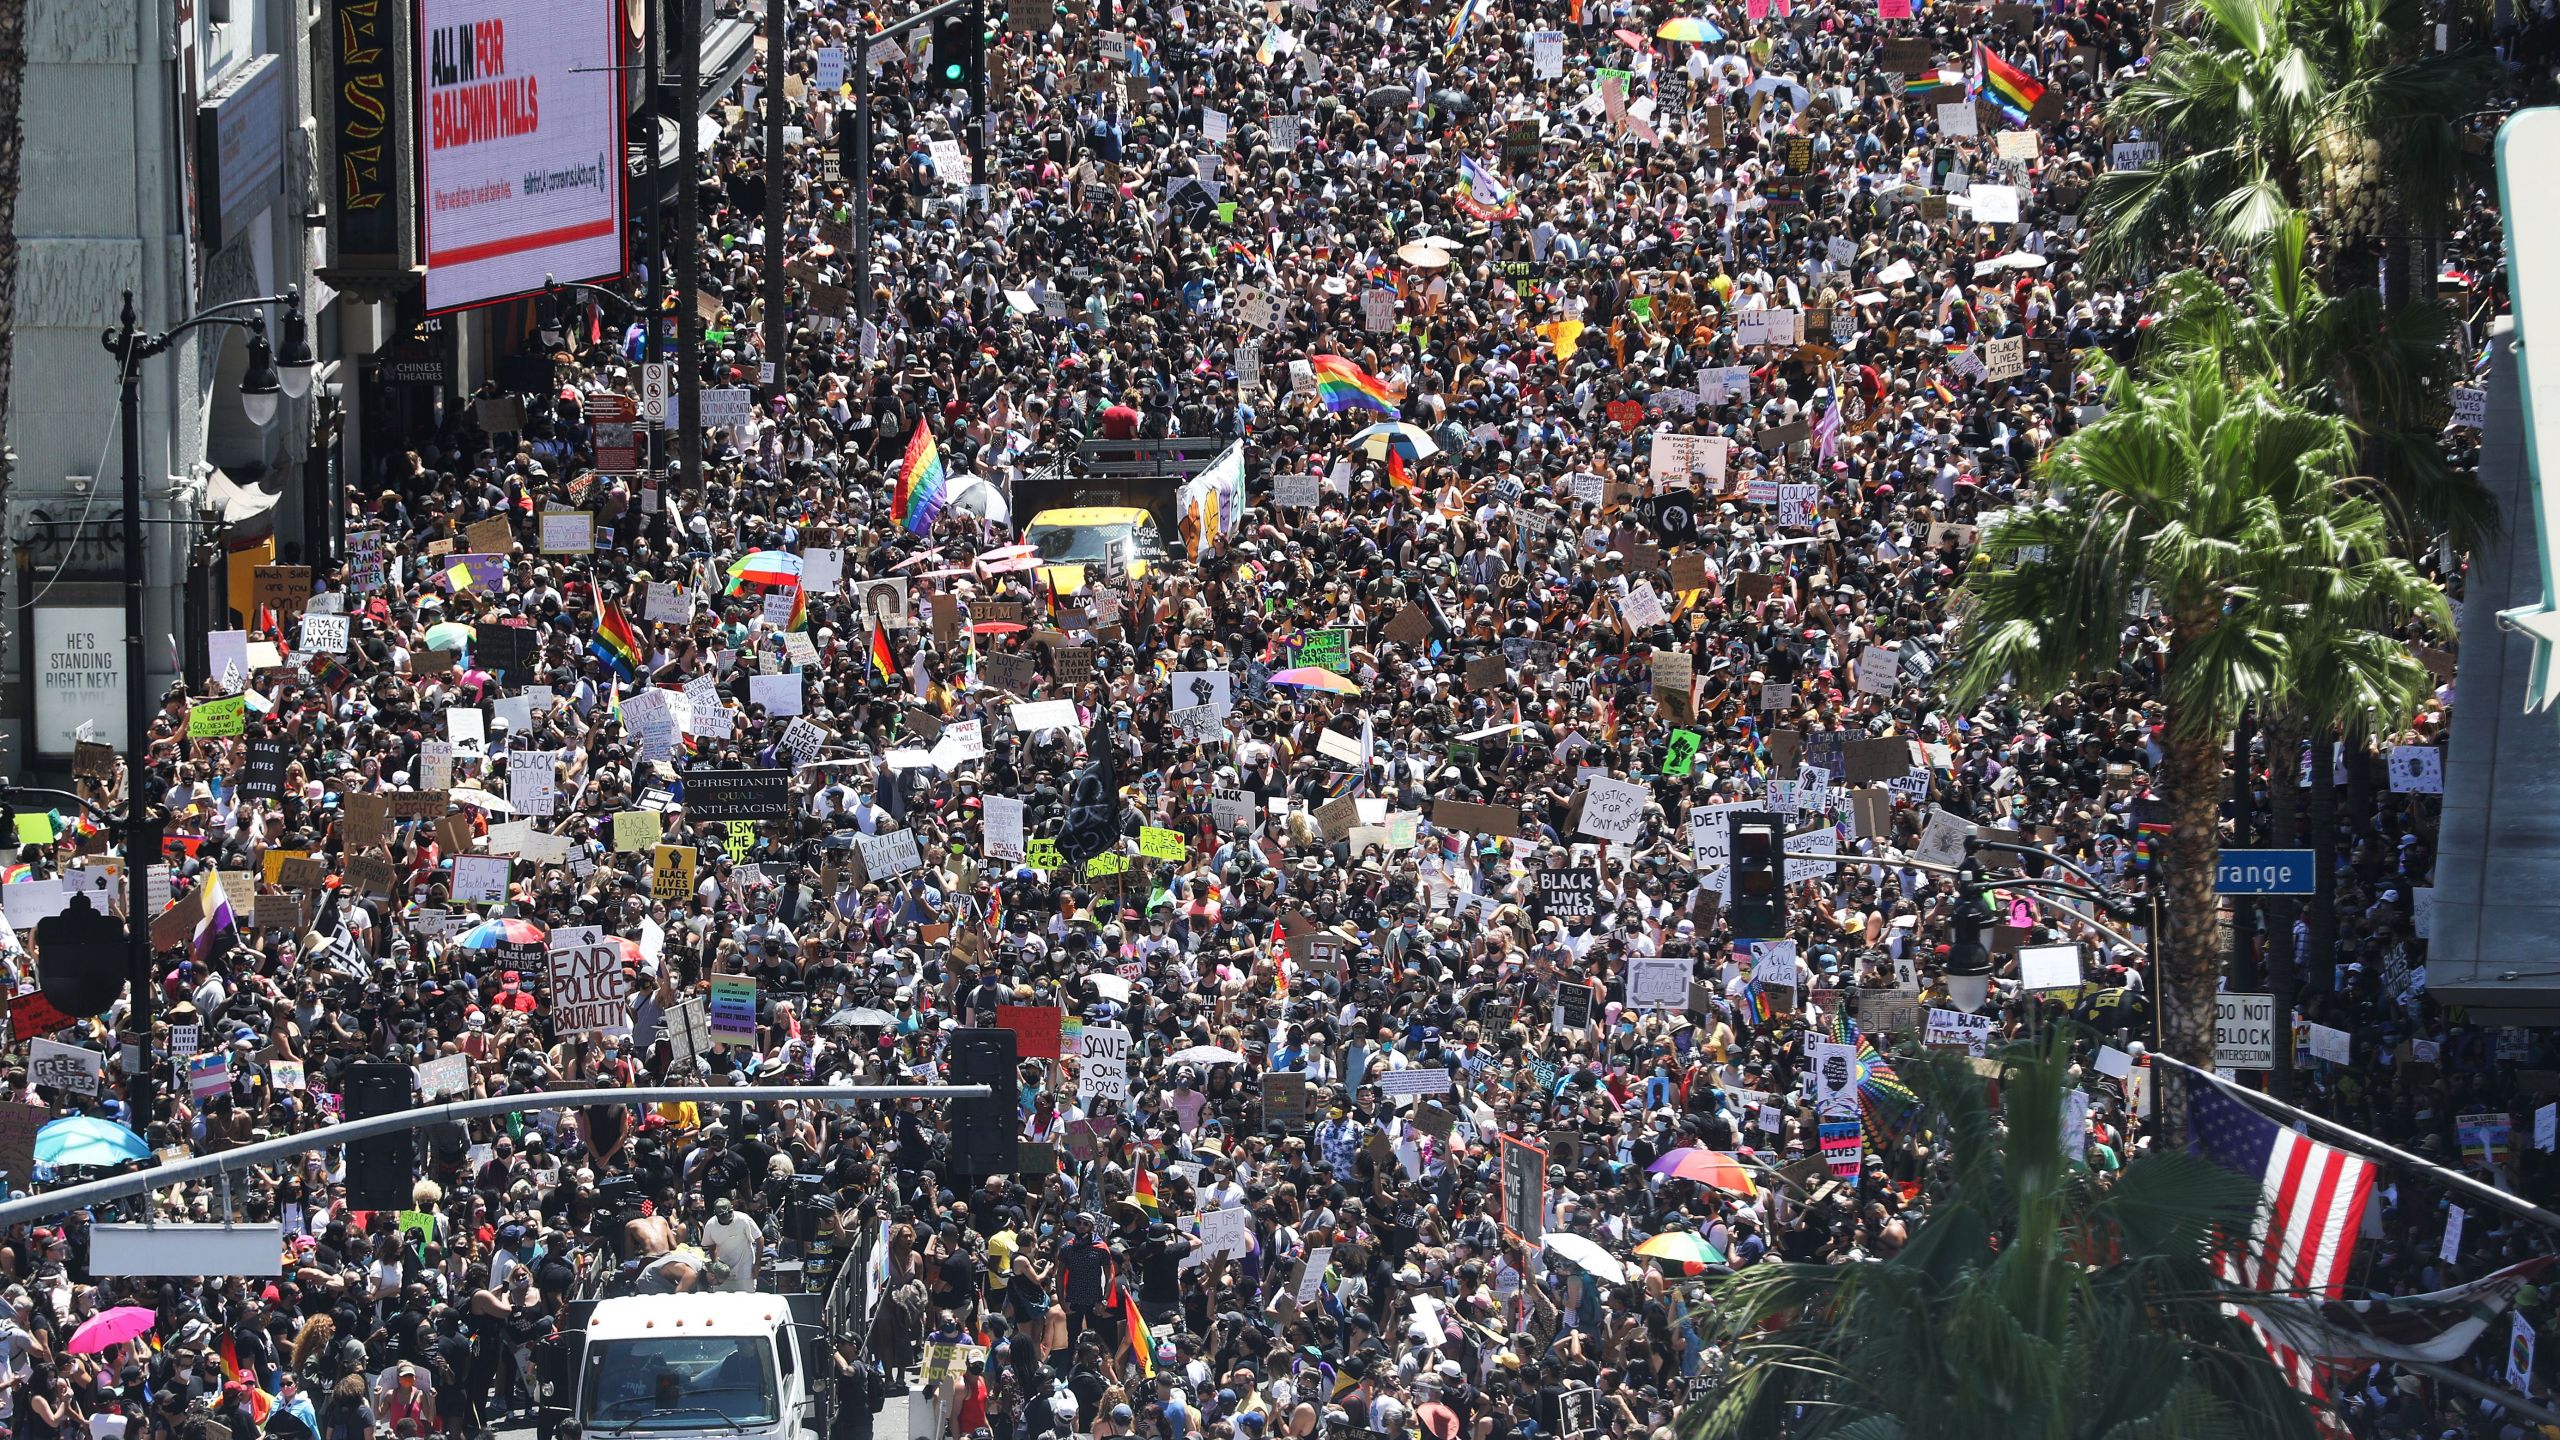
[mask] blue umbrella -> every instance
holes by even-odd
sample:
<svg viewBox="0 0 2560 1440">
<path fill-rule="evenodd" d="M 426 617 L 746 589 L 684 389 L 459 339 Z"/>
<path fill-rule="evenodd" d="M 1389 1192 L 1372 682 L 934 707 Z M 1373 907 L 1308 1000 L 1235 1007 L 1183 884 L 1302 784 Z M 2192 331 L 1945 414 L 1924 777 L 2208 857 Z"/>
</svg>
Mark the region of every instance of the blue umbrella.
<svg viewBox="0 0 2560 1440">
<path fill-rule="evenodd" d="M 32 1158 L 37 1164 L 60 1168 L 74 1166 L 108 1167 L 145 1159 L 151 1154 L 143 1139 L 126 1127 L 110 1120 L 88 1116 L 73 1116 L 48 1123 L 37 1132 Z"/>
</svg>

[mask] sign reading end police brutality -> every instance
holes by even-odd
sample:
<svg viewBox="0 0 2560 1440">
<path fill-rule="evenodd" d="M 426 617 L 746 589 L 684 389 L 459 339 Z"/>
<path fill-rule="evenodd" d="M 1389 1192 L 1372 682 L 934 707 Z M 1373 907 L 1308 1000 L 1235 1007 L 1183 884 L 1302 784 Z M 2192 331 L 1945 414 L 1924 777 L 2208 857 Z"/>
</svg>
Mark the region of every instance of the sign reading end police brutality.
<svg viewBox="0 0 2560 1440">
<path fill-rule="evenodd" d="M 418 0 L 416 49 L 421 142 L 418 204 L 424 243 L 426 309 L 451 310 L 541 290 L 549 278 L 593 282 L 624 271 L 624 114 L 619 69 L 624 8 L 617 0 Z"/>
<path fill-rule="evenodd" d="M 563 927 L 553 932 L 548 953 L 552 1027 L 555 1035 L 599 1034 L 624 1037 L 632 1033 L 619 949 L 597 927 Z"/>
</svg>

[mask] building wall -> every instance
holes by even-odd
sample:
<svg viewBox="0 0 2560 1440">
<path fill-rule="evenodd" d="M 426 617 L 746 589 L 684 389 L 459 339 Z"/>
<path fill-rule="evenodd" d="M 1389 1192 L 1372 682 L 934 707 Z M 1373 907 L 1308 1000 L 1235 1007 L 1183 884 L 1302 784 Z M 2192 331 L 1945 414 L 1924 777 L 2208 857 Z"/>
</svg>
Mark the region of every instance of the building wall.
<svg viewBox="0 0 2560 1440">
<path fill-rule="evenodd" d="M 91 577 L 112 580 L 122 565 L 116 363 L 100 341 L 132 290 L 143 327 L 164 330 L 204 306 L 309 283 L 303 216 L 309 181 L 307 15 L 301 0 L 29 0 L 29 37 L 23 108 L 24 158 L 16 218 L 21 263 L 8 437 L 17 461 L 6 521 L 11 563 L 0 567 L 0 599 L 22 641 L 27 603 L 55 603 L 45 584 L 60 564 L 66 587 Z M 143 362 L 140 461 L 147 520 L 196 519 L 208 463 L 232 472 L 294 466 L 308 440 L 311 407 L 287 402 L 266 432 L 247 426 L 231 386 L 246 358 L 241 332 L 218 328 L 184 337 L 169 355 Z M 208 93 L 235 67 L 271 51 L 288 67 L 283 173 L 225 248 L 208 254 L 195 243 L 187 151 L 195 122 L 187 100 Z M 174 644 L 186 630 L 180 598 L 193 542 L 214 537 L 187 526 L 146 526 L 145 682 L 155 693 L 179 669 Z M 29 645 L 10 644 L 0 680 L 0 773 L 34 768 L 33 722 Z"/>
</svg>

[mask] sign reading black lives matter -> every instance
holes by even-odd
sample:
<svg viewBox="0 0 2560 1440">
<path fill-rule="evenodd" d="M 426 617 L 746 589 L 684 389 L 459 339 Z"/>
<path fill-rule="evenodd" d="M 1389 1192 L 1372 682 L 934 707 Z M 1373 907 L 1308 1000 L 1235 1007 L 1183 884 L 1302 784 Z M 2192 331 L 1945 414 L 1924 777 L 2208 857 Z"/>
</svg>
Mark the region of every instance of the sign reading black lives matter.
<svg viewBox="0 0 2560 1440">
<path fill-rule="evenodd" d="M 280 797 L 288 761 L 287 742 L 280 740 L 254 740 L 249 743 L 246 763 L 238 788 L 243 795 L 270 798 Z"/>
<path fill-rule="evenodd" d="M 1564 920 L 1596 918 L 1598 912 L 1597 895 L 1598 874 L 1592 869 L 1548 869 L 1535 872 L 1540 915 Z"/>
<path fill-rule="evenodd" d="M 683 772 L 683 805 L 689 821 L 789 820 L 790 816 L 791 771 L 779 769 L 747 769 L 727 770 L 693 769 Z"/>
</svg>

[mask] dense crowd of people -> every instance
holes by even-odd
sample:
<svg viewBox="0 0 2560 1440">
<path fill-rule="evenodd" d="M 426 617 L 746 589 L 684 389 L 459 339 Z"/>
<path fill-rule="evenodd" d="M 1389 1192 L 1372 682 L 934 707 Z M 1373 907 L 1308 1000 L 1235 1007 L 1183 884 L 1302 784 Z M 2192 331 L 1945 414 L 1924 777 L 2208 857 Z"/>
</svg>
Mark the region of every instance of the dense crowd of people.
<svg viewBox="0 0 2560 1440">
<path fill-rule="evenodd" d="M 1994 1045 L 2024 1012 L 2018 944 L 2084 941 L 2085 1162 L 2106 1171 L 2148 1144 L 2144 937 L 2048 891 L 1995 925 L 1987 1027 L 1943 1026 L 1958 905 L 1945 873 L 1973 834 L 2051 847 L 2145 914 L 2161 633 L 2130 618 L 2119 675 L 2043 704 L 2006 694 L 1967 714 L 1939 698 L 1959 589 L 1985 515 L 2038 500 L 2034 461 L 2097 403 L 2085 358 L 2136 354 L 2144 285 L 2084 267 L 2079 204 L 2127 143 L 2096 112 L 2143 65 L 2152 7 L 2125 3 L 1713 6 L 1315 0 L 1064 5 L 1002 16 L 984 132 L 905 55 L 875 55 L 871 296 L 854 294 L 843 91 L 819 88 L 883 17 L 820 0 L 747 85 L 789 84 L 802 138 L 780 156 L 735 106 L 696 180 L 708 279 L 686 297 L 648 260 L 625 287 L 671 339 L 675 305 L 702 307 L 708 385 L 758 385 L 752 421 L 713 432 L 699 473 L 599 473 L 595 400 L 636 393 L 649 328 L 596 310 L 508 436 L 459 405 L 369 478 L 313 594 L 237 615 L 246 663 L 173 688 L 154 720 L 148 788 L 171 820 L 147 1148 L 211 1153 L 331 1123 L 352 1064 L 415 1065 L 423 1098 L 699 1084 L 699 1101 L 519 1112 L 428 1132 L 407 1210 L 351 1207 L 335 1150 L 160 1194 L 160 1214 L 282 1224 L 290 1259 L 273 1278 L 94 1278 L 86 1213 L 8 1234 L 1 1398 L 13 1440 L 98 1436 L 475 1434 L 528 1419 L 537 1359 L 573 1301 L 599 1294 L 859 1286 L 866 1331 L 834 1338 L 841 1438 L 914 1383 L 913 1432 L 971 1437 L 1663 1434 L 1725 1371 L 1707 1282 L 1769 1258 L 1852 1264 L 1893 1254 L 1927 1215 L 1928 1141 L 1889 1065 L 1900 1045 Z M 2245 964 L 2292 968 L 2305 1019 L 2352 1035 L 2354 1064 L 2297 1057 L 2298 1097 L 2351 1124 L 2539 1192 L 2540 1038 L 2470 1026 L 2426 998 L 2419 896 L 2431 880 L 2432 797 L 2394 792 L 2354 753 L 2333 774 L 2340 877 L 2334 954 L 2276 905 L 2245 917 Z M 721 1102 L 725 1085 L 942 1081 L 955 1029 L 1016 1033 L 1020 1158 L 988 1176 L 938 1104 Z M 1042 481 L 1076 473 L 1083 440 L 1236 442 L 1119 544 L 1023 540 Z M 2405 1173 L 2385 1184 L 2358 1284 L 2380 1294 L 2435 1289 L 2546 1245 L 2483 1215 L 2442 1260 L 2445 1195 Z M 2380 1365 L 2339 1399 L 2358 1434 L 2504 1436 L 2519 1419 Z M 136 1120 L 137 1079 L 39 1064 L 29 1041 L 115 1051 L 117 1016 L 16 1040 L 10 1092 L 57 1112 Z M 1728 831 L 1738 809 L 1783 815 L 1792 861 L 1788 936 L 1734 936 Z M 788 354 L 762 349 L 766 186 L 787 186 Z M 2310 802 L 2308 760 L 2258 749 L 2240 765 L 2254 826 Z M 109 842 L 68 817 L 11 878 L 78 889 Z M 71 1336 L 120 1303 L 156 1311 L 151 1337 L 84 1351 Z M 2494 309 L 2494 225 L 2475 225 L 2458 296 Z M 2496 1113 L 2510 1140 L 2474 1156 L 2456 1119 Z M 602 1003 L 564 949 L 612 950 Z M 310 615 L 348 617 L 345 649 L 315 643 Z M 2409 737 L 2442 734 L 2450 676 Z"/>
</svg>

